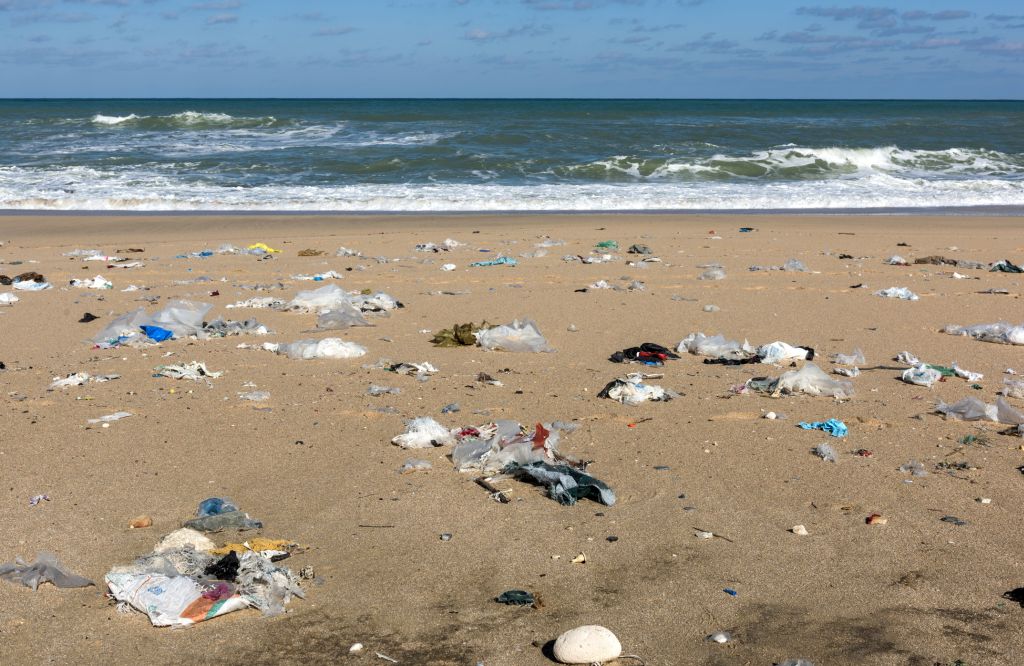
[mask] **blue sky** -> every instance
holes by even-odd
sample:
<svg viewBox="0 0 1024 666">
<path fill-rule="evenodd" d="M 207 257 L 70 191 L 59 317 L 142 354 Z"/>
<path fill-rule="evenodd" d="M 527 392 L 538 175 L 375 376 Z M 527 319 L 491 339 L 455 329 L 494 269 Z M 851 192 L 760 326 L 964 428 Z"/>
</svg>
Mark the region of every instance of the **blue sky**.
<svg viewBox="0 0 1024 666">
<path fill-rule="evenodd" d="M 1024 94 L 1024 2 L 1005 0 L 891 2 L 887 4 L 816 4 L 811 0 L 343 0 L 332 1 L 208 0 L 0 0 L 0 96 L 11 97 L 780 97 L 1023 98 Z"/>
</svg>

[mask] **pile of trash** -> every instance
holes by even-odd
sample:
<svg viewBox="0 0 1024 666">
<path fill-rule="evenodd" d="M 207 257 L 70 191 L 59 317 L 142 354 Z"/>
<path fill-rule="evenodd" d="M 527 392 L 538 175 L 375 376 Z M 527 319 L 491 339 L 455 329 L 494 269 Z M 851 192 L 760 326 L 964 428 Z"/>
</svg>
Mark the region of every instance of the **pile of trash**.
<svg viewBox="0 0 1024 666">
<path fill-rule="evenodd" d="M 117 601 L 121 612 L 137 611 L 147 615 L 154 626 L 186 626 L 249 607 L 259 609 L 266 616 L 280 615 L 293 597 L 304 598 L 299 576 L 275 563 L 300 550 L 299 545 L 286 540 L 251 538 L 239 543 L 228 543 L 219 548 L 206 534 L 226 529 L 239 530 L 260 529 L 262 525 L 225 498 L 209 498 L 200 503 L 196 518 L 185 522 L 183 527 L 165 536 L 150 553 L 140 556 L 132 563 L 113 567 L 104 577 L 112 598 Z"/>
<path fill-rule="evenodd" d="M 500 420 L 482 425 L 448 429 L 430 417 L 420 417 L 407 422 L 405 432 L 392 439 L 393 443 L 404 448 L 421 448 L 454 445 L 450 458 L 457 471 L 484 474 L 487 478 L 477 480 L 486 488 L 493 489 L 493 483 L 504 478 L 517 478 L 545 486 L 549 496 L 564 505 L 573 505 L 580 499 L 588 498 L 609 506 L 615 504 L 615 494 L 605 483 L 586 473 L 588 463 L 559 452 L 558 446 L 561 435 L 571 433 L 579 427 L 575 424 L 563 422 L 537 423 L 532 429 L 510 420 Z M 500 491 L 492 491 L 500 501 L 508 501 Z"/>
<path fill-rule="evenodd" d="M 723 335 L 707 336 L 700 332 L 688 334 L 677 346 L 677 351 L 706 357 L 704 363 L 713 364 L 736 365 L 752 363 L 778 364 L 786 361 L 801 360 L 814 360 L 815 350 L 808 346 L 794 346 L 782 341 L 777 341 L 754 348 L 745 339 L 743 343 L 726 339 Z"/>
<path fill-rule="evenodd" d="M 615 363 L 637 363 L 645 365 L 658 367 L 663 366 L 666 360 L 677 360 L 681 357 L 669 349 L 656 343 L 645 342 L 638 347 L 632 347 L 613 353 L 608 360 Z"/>
<path fill-rule="evenodd" d="M 611 399 L 626 405 L 635 406 L 647 401 L 664 402 L 680 397 L 678 393 L 664 388 L 658 385 L 645 383 L 645 380 L 661 378 L 665 375 L 658 374 L 630 373 L 625 377 L 612 380 L 598 393 L 596 397 Z"/>
<path fill-rule="evenodd" d="M 117 317 L 92 338 L 92 342 L 99 348 L 112 348 L 124 345 L 143 345 L 161 342 L 166 340 L 190 337 L 205 339 L 245 334 L 266 335 L 271 331 L 255 320 L 236 321 L 219 319 L 206 323 L 204 319 L 214 305 L 182 300 L 170 301 L 167 306 L 151 315 L 141 308 Z"/>
</svg>

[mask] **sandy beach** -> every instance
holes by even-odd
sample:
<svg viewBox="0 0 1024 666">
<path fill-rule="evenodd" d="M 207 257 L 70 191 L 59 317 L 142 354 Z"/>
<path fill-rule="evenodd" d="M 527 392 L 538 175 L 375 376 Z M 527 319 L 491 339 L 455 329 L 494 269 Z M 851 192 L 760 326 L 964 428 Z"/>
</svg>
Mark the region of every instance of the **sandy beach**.
<svg viewBox="0 0 1024 666">
<path fill-rule="evenodd" d="M 1024 585 L 1020 534 L 1021 440 L 1000 423 L 945 420 L 933 408 L 971 396 L 993 404 L 1009 367 L 1024 373 L 1021 348 L 943 334 L 945 324 L 1021 323 L 1021 275 L 941 265 L 886 265 L 891 255 L 1021 263 L 1024 247 L 1020 217 L 645 215 L 406 216 L 20 215 L 0 217 L 0 274 L 40 273 L 54 286 L 0 309 L 4 425 L 0 437 L 4 513 L 1 563 L 52 550 L 69 569 L 98 583 L 84 589 L 28 588 L 0 581 L 0 637 L 5 663 L 290 664 L 389 664 L 443 665 L 528 666 L 554 663 L 544 647 L 564 631 L 583 624 L 603 624 L 648 665 L 771 664 L 802 657 L 816 664 L 996 665 L 1020 663 L 1024 609 L 1001 595 Z M 281 564 L 316 571 L 282 617 L 265 618 L 251 608 L 180 630 L 153 627 L 143 613 L 119 614 L 102 581 L 107 570 L 148 552 L 210 496 L 228 497 L 265 525 L 257 534 L 307 546 Z M 525 425 L 560 420 L 579 424 L 558 445 L 616 491 L 614 507 L 587 500 L 563 507 L 536 485 L 503 479 L 512 502 L 499 504 L 448 460 L 451 446 L 407 452 L 390 441 L 420 415 L 452 428 L 511 418 Z M 656 383 L 681 394 L 675 400 L 629 406 L 596 396 L 609 381 L 645 367 L 610 363 L 611 353 L 649 341 L 671 347 L 697 331 L 757 345 L 779 340 L 815 348 L 815 363 L 830 372 L 829 355 L 862 349 L 866 359 L 851 399 L 730 392 L 754 376 L 779 377 L 790 365 L 709 365 L 693 354 L 666 363 Z M 139 307 L 156 310 L 175 298 L 211 303 L 213 317 L 256 319 L 273 333 L 97 350 L 90 340 L 113 319 Z M 389 293 L 405 308 L 367 317 L 374 326 L 311 334 L 317 315 L 224 306 L 260 295 L 286 299 L 325 285 Z M 533 319 L 556 353 L 521 353 L 432 346 L 431 334 L 460 322 L 510 323 L 516 317 Z M 367 355 L 352 360 L 300 360 L 239 346 L 330 336 L 361 344 Z M 985 374 L 978 383 L 951 376 L 929 388 L 901 382 L 900 352 Z M 224 375 L 204 383 L 153 376 L 155 366 L 200 361 Z M 433 364 L 440 370 L 426 382 L 371 367 L 381 359 Z M 259 242 L 281 250 L 268 259 L 250 255 L 183 256 L 208 248 Z M 82 247 L 144 263 L 126 271 L 63 255 Z M 121 375 L 118 380 L 47 391 L 53 379 L 77 372 Z M 493 599 L 509 588 L 531 591 L 543 599 L 539 608 L 505 606 Z M 609 263 L 570 262 L 608 239 L 621 247 Z M 850 428 L 844 439 L 796 425 L 839 418 Z M 110 290 L 71 289 L 69 281 L 100 275 L 114 283 Z M 921 297 L 912 303 L 873 295 L 888 287 L 907 287 Z M 632 266 L 631 244 L 646 244 L 661 261 Z M 403 476 L 397 471 L 409 457 L 429 459 L 432 470 Z M 448 252 L 417 252 L 414 245 L 451 239 L 464 244 Z M 699 266 L 718 262 L 727 273 L 723 280 L 698 280 Z M 133 415 L 104 428 L 86 421 L 121 410 Z M 836 448 L 838 462 L 825 462 L 810 451 L 824 442 Z M 343 278 L 310 283 L 291 277 L 331 270 Z M 517 266 L 469 267 L 500 255 L 518 258 Z M 747 270 L 802 261 L 808 272 Z M 582 289 L 600 280 L 623 287 L 638 279 L 644 289 Z M 541 256 L 523 257 L 544 240 L 566 241 Z M 929 474 L 916 478 L 898 469 L 913 459 Z M 370 384 L 401 388 L 400 394 L 368 396 Z M 131 517 L 151 515 L 152 528 L 127 529 Z M 242 401 L 239 392 L 269 391 L 266 402 Z M 284 288 L 257 292 L 242 285 L 279 283 Z M 732 632 L 727 644 L 705 640 L 716 631 Z M 965 435 L 986 435 L 987 443 L 959 443 Z M 503 386 L 477 382 L 479 372 L 494 376 Z M 866 524 L 871 513 L 887 518 L 885 525 Z M 342 245 L 364 256 L 334 256 Z M 239 534 L 218 533 L 216 542 L 236 541 Z"/>
</svg>

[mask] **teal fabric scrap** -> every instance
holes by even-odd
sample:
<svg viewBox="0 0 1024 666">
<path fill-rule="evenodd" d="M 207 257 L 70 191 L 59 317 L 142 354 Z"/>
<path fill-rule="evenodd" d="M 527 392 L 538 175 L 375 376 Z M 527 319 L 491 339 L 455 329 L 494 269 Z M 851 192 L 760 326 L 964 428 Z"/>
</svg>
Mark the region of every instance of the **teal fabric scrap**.
<svg viewBox="0 0 1024 666">
<path fill-rule="evenodd" d="M 502 265 L 517 266 L 517 260 L 509 257 L 499 257 L 491 260 L 476 262 L 470 264 L 471 267 L 484 267 Z"/>
<path fill-rule="evenodd" d="M 826 421 L 809 423 L 805 422 L 800 422 L 798 426 L 806 430 L 821 430 L 835 437 L 845 437 L 848 433 L 848 427 L 840 420 L 832 418 Z"/>
</svg>

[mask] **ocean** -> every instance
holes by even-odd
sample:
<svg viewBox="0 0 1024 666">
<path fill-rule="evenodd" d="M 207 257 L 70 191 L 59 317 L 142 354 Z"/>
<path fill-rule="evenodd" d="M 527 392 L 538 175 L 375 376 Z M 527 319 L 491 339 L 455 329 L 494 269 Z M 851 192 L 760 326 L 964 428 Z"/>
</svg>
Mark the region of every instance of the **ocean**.
<svg viewBox="0 0 1024 666">
<path fill-rule="evenodd" d="M 972 209 L 1024 210 L 1024 101 L 515 100 L 174 100 L 91 99 L 87 100 L 0 100 L 0 209 L 26 211 L 324 211 L 351 212 L 699 211 Z"/>
</svg>

